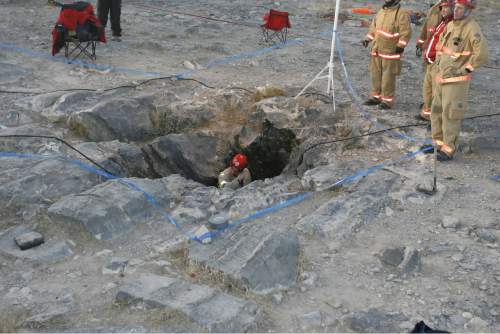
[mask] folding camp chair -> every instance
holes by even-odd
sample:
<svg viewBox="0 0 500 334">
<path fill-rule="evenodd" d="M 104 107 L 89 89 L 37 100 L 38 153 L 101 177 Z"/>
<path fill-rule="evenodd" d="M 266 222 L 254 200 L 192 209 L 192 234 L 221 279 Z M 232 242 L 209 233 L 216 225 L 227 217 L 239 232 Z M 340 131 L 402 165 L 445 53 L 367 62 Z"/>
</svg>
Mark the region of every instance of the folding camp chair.
<svg viewBox="0 0 500 334">
<path fill-rule="evenodd" d="M 97 40 L 82 41 L 77 38 L 76 32 L 70 31 L 65 39 L 65 57 L 72 61 L 79 57 L 82 54 L 86 55 L 90 59 L 94 61 L 96 60 L 96 55 L 95 51 L 96 51 Z"/>
<path fill-rule="evenodd" d="M 56 25 L 52 32 L 53 38 L 53 44 L 52 55 L 56 54 L 64 47 L 66 58 L 72 61 L 82 55 L 86 56 L 94 62 L 96 59 L 96 50 L 97 42 L 106 42 L 104 29 L 95 15 L 91 4 L 83 1 L 79 1 L 71 4 L 62 4 L 54 1 L 54 5 L 61 7 L 61 11 L 58 18 Z"/>
<path fill-rule="evenodd" d="M 280 43 L 285 43 L 287 38 L 288 29 L 291 28 L 288 12 L 284 12 L 270 9 L 269 13 L 265 14 L 263 18 L 265 23 L 261 27 L 265 42 L 273 42 L 277 39 Z"/>
</svg>

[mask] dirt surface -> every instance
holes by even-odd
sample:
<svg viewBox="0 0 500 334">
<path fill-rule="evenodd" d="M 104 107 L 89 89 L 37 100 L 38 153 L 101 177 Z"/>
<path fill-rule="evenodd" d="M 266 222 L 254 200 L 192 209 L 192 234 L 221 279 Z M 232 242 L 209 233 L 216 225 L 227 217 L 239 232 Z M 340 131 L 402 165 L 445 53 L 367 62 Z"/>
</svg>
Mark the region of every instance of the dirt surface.
<svg viewBox="0 0 500 334">
<path fill-rule="evenodd" d="M 436 328 L 457 332 L 500 332 L 500 182 L 491 179 L 500 174 L 500 120 L 499 116 L 463 121 L 460 150 L 453 161 L 438 164 L 438 193 L 430 197 L 413 193 L 415 183 L 429 181 L 432 176 L 432 157 L 421 154 L 402 162 L 390 163 L 419 148 L 431 132 L 423 126 L 406 129 L 400 132 L 417 140 L 411 141 L 383 134 L 365 139 L 358 145 L 345 151 L 334 145 L 323 145 L 309 153 L 298 178 L 308 169 L 346 159 L 354 171 L 383 163 L 387 165 L 361 179 L 365 187 L 356 184 L 341 191 L 319 191 L 309 199 L 256 220 L 286 226 L 299 232 L 301 249 L 301 267 L 296 286 L 270 295 L 247 294 L 189 271 L 185 264 L 184 249 L 166 252 L 161 246 L 164 235 L 172 239 L 173 229 L 161 222 L 139 226 L 131 233 L 109 242 L 95 240 L 82 230 L 55 224 L 43 214 L 32 219 L 21 216 L 0 220 L 1 230 L 24 223 L 60 240 L 68 240 L 74 254 L 67 260 L 53 264 L 34 264 L 0 255 L 0 331 L 157 331 L 180 332 L 207 331 L 181 315 L 164 311 L 125 307 L 114 302 L 117 289 L 127 276 L 145 272 L 176 277 L 215 288 L 256 303 L 264 314 L 254 331 L 345 331 L 372 332 L 409 331 L 420 319 Z M 144 83 L 129 94 L 173 92 L 185 100 L 191 97 L 209 99 L 222 89 L 250 90 L 268 85 L 282 89 L 286 98 L 292 98 L 327 64 L 330 51 L 331 20 L 322 17 L 333 12 L 331 1 L 142 1 L 124 2 L 122 13 L 123 39 L 98 45 L 96 62 L 67 64 L 61 54 L 50 57 L 51 42 L 50 33 L 60 10 L 35 0 L 1 1 L 2 15 L 0 19 L 0 128 L 38 126 L 56 131 L 75 145 L 85 140 L 24 106 L 37 93 L 84 88 L 102 90 L 160 77 L 174 77 Z M 394 110 L 384 111 L 367 107 L 362 110 L 352 102 L 365 97 L 369 89 L 368 67 L 369 53 L 358 43 L 367 32 L 358 17 L 350 17 L 340 27 L 340 41 L 348 74 L 347 81 L 337 56 L 335 63 L 336 104 L 339 110 L 359 120 L 369 116 L 371 130 L 415 123 L 421 101 L 422 66 L 413 51 L 420 27 L 413 26 L 413 36 L 403 59 L 403 73 L 398 79 L 397 104 Z M 478 69 L 471 86 L 468 117 L 495 113 L 499 110 L 500 83 L 497 79 L 500 65 L 499 4 L 494 0 L 482 0 L 474 13 L 488 41 L 490 53 L 488 68 Z M 270 8 L 291 12 L 292 27 L 287 44 L 278 47 L 263 42 L 259 26 L 263 14 Z M 399 247 L 418 252 L 418 268 L 407 272 L 384 262 L 384 251 Z M 247 115 L 227 110 L 201 129 L 212 130 L 226 124 L 241 125 L 252 121 Z M 125 273 L 103 274 L 110 256 L 130 259 Z M 332 139 L 322 127 L 333 128 L 336 124 L 313 124 L 304 140 L 322 141 Z M 426 9 L 425 1 L 402 1 L 405 6 L 416 11 Z M 342 11 L 348 13 L 350 7 L 368 5 L 367 1 L 342 1 Z M 43 320 L 28 322 L 35 314 L 63 310 Z M 393 179 L 399 190 L 383 187 L 385 180 Z M 315 92 L 324 92 L 327 82 L 321 81 L 314 86 Z M 330 215 L 330 221 L 321 226 L 318 215 Z M 129 93 L 126 87 L 115 90 L 124 97 Z M 176 80 L 175 76 L 195 79 L 199 81 Z M 350 84 L 355 89 L 354 97 L 349 91 Z"/>
</svg>

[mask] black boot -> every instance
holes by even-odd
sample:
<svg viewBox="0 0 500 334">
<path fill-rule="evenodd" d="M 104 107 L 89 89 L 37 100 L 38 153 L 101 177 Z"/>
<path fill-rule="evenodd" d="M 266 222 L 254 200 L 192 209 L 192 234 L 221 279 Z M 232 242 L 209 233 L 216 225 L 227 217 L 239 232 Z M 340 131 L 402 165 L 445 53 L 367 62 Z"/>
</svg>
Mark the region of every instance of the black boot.
<svg viewBox="0 0 500 334">
<path fill-rule="evenodd" d="M 393 108 L 390 105 L 385 102 L 381 102 L 379 105 L 379 109 L 383 110 L 387 110 Z"/>
<path fill-rule="evenodd" d="M 454 158 L 447 155 L 447 154 L 439 150 L 438 149 L 437 156 L 437 160 L 441 162 L 449 161 L 453 159 Z"/>
<path fill-rule="evenodd" d="M 370 98 L 363 103 L 364 105 L 371 106 L 380 104 L 382 102 L 379 99 L 372 97 Z"/>
</svg>

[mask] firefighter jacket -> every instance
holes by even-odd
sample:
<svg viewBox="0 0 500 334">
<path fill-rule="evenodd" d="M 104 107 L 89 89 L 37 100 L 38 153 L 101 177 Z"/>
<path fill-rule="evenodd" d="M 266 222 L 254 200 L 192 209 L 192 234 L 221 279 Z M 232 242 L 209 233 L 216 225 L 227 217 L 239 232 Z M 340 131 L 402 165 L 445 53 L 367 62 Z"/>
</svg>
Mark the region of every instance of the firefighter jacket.
<svg viewBox="0 0 500 334">
<path fill-rule="evenodd" d="M 428 42 L 434 34 L 436 30 L 436 28 L 442 20 L 441 17 L 439 3 L 430 8 L 427 14 L 427 18 L 423 24 L 419 38 L 417 41 L 417 46 L 421 46 Z"/>
<path fill-rule="evenodd" d="M 410 18 L 407 11 L 398 6 L 396 7 L 384 8 L 379 11 L 372 22 L 368 33 L 366 39 L 373 42 L 371 54 L 373 56 L 391 60 L 401 60 L 401 53 L 396 52 L 397 47 L 402 48 L 406 47 L 411 36 Z"/>
<path fill-rule="evenodd" d="M 477 22 L 470 16 L 462 20 L 454 20 L 448 24 L 442 34 L 436 47 L 436 55 L 437 53 L 436 63 L 438 66 L 438 71 L 436 77 L 436 81 L 442 84 L 472 80 L 471 72 L 482 65 L 488 62 L 489 55 L 486 41 Z"/>
<path fill-rule="evenodd" d="M 251 182 L 251 176 L 250 171 L 246 168 L 241 171 L 238 175 L 233 175 L 231 167 L 229 167 L 223 171 L 219 174 L 218 181 L 218 188 L 229 188 L 235 190 L 248 184 Z"/>
</svg>

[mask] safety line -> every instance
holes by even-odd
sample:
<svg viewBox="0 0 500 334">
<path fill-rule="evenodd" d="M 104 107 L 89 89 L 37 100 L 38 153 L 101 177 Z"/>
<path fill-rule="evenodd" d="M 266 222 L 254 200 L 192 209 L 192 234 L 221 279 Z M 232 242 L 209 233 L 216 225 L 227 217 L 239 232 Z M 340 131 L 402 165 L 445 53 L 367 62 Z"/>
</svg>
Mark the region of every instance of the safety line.
<svg viewBox="0 0 500 334">
<path fill-rule="evenodd" d="M 11 157 L 18 158 L 25 158 L 37 160 L 52 159 L 59 159 L 71 163 L 88 172 L 94 174 L 101 176 L 110 180 L 116 180 L 121 183 L 126 185 L 130 188 L 143 194 L 150 203 L 155 207 L 160 210 L 164 218 L 177 228 L 180 232 L 190 239 L 195 240 L 196 238 L 190 236 L 183 232 L 181 227 L 171 215 L 162 208 L 152 195 L 147 192 L 133 182 L 95 168 L 82 162 L 63 155 L 42 155 L 21 153 L 9 152 L 0 152 L 0 158 L 4 157 L 11 158 Z"/>
</svg>

